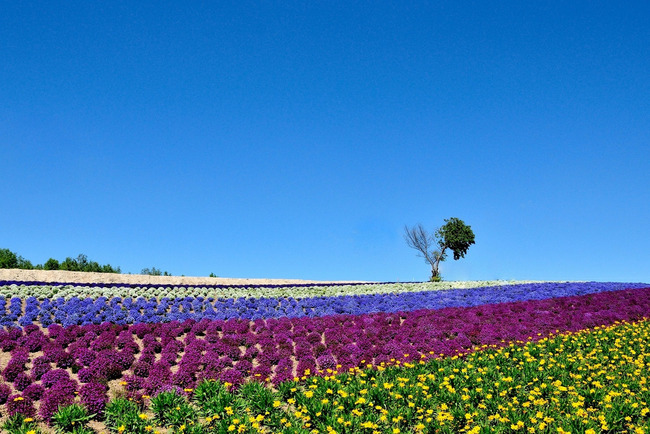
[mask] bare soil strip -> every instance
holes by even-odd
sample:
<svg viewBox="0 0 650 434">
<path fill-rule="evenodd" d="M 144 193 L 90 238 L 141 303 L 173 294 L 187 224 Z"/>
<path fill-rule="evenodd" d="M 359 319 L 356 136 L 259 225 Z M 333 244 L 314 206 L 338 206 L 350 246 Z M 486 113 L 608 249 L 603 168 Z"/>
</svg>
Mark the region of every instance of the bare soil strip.
<svg viewBox="0 0 650 434">
<path fill-rule="evenodd" d="M 0 281 L 41 282 L 49 282 L 54 283 L 59 282 L 85 284 L 125 284 L 148 285 L 175 286 L 232 285 L 261 285 L 265 284 L 284 285 L 318 283 L 361 283 L 357 281 L 322 281 L 291 279 L 232 278 L 215 277 L 157 276 L 127 274 L 105 273 L 77 272 L 57 270 L 36 270 L 0 269 Z"/>
</svg>

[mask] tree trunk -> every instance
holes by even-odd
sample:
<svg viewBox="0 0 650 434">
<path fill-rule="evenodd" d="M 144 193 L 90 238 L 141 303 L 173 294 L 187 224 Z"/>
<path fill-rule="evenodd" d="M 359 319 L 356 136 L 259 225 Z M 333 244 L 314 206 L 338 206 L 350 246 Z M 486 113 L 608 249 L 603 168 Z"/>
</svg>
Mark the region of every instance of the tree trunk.
<svg viewBox="0 0 650 434">
<path fill-rule="evenodd" d="M 438 267 L 439 262 L 437 261 L 436 261 L 431 264 L 432 267 L 431 272 L 431 276 L 430 281 L 433 282 L 439 281 L 441 280 Z"/>
<path fill-rule="evenodd" d="M 442 252 L 434 252 L 433 254 L 435 258 L 434 261 L 430 262 L 431 264 L 432 269 L 432 273 L 430 281 L 435 282 L 440 281 L 442 280 L 439 271 L 439 265 L 442 260 L 443 260 L 444 256 L 443 257 L 446 247 L 443 247 L 441 251 Z"/>
</svg>

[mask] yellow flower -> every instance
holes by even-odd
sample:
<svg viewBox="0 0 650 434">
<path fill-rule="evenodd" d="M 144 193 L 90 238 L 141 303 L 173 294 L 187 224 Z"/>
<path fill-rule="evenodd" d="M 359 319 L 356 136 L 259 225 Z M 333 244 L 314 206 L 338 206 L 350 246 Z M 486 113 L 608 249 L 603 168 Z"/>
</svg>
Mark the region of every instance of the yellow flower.
<svg viewBox="0 0 650 434">
<path fill-rule="evenodd" d="M 524 423 L 521 421 L 519 421 L 515 424 L 511 424 L 511 427 L 509 427 L 513 430 L 518 430 L 523 427 L 524 427 Z"/>
<path fill-rule="evenodd" d="M 641 411 L 641 416 L 644 416 L 650 412 L 650 409 L 646 408 L 643 408 Z"/>
</svg>

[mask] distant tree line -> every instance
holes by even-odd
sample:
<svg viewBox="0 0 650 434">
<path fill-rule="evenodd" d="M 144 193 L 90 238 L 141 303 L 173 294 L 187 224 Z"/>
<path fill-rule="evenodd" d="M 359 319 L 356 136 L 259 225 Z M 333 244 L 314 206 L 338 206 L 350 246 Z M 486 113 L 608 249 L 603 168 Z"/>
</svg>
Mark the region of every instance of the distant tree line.
<svg viewBox="0 0 650 434">
<path fill-rule="evenodd" d="M 33 265 L 32 262 L 15 253 L 8 249 L 0 249 L 0 269 L 50 270 L 58 270 L 107 273 L 121 273 L 120 267 L 113 268 L 110 264 L 102 265 L 95 261 L 89 261 L 85 254 L 80 254 L 75 258 L 68 257 L 61 262 L 53 258 L 48 259 L 44 264 Z M 145 268 L 141 270 L 141 274 L 155 276 L 172 276 L 172 274 L 166 271 L 162 271 L 155 267 L 150 268 Z M 217 277 L 214 273 L 210 273 L 210 277 Z"/>
<path fill-rule="evenodd" d="M 146 268 L 145 268 L 141 270 L 141 274 L 145 275 L 158 276 L 171 276 L 173 275 L 166 271 L 163 272 L 155 267 L 150 268 L 152 269 Z"/>
<path fill-rule="evenodd" d="M 52 258 L 48 259 L 44 264 L 39 264 L 33 265 L 32 262 L 13 252 L 8 249 L 0 249 L 0 268 L 5 269 L 50 270 L 80 271 L 87 272 L 114 273 L 121 273 L 120 267 L 114 268 L 110 264 L 102 265 L 95 261 L 90 261 L 85 254 L 80 254 L 75 258 L 68 257 L 62 261 Z"/>
</svg>

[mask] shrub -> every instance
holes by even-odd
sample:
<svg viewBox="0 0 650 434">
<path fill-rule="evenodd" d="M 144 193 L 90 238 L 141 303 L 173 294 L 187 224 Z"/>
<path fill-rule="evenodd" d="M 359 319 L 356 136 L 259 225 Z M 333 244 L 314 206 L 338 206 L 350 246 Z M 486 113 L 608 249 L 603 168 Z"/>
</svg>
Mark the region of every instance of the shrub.
<svg viewBox="0 0 650 434">
<path fill-rule="evenodd" d="M 234 395 L 228 392 L 224 385 L 221 382 L 213 380 L 207 380 L 198 385 L 193 394 L 193 398 L 195 403 L 198 408 L 201 415 L 205 417 L 219 415 L 224 411 L 226 406 L 233 406 Z"/>
<path fill-rule="evenodd" d="M 23 372 L 20 372 L 16 377 L 13 384 L 14 384 L 15 389 L 22 392 L 23 391 L 29 386 L 32 384 L 32 378 L 28 375 Z"/>
<path fill-rule="evenodd" d="M 251 382 L 247 382 L 240 387 L 238 391 L 239 396 L 243 398 L 245 401 L 249 402 L 253 410 L 262 414 L 270 408 L 271 408 L 275 399 L 273 393 L 270 389 L 259 383 Z"/>
<path fill-rule="evenodd" d="M 4 431 L 10 433 L 27 433 L 40 434 L 41 432 L 36 423 L 31 417 L 27 417 L 19 413 L 18 413 L 9 417 L 2 426 Z"/>
<path fill-rule="evenodd" d="M 52 416 L 52 425 L 56 428 L 58 432 L 77 432 L 78 434 L 80 428 L 84 428 L 87 423 L 92 417 L 83 406 L 76 404 L 60 407 Z"/>
<path fill-rule="evenodd" d="M 28 397 L 34 401 L 39 401 L 42 397 L 46 389 L 42 385 L 35 383 L 33 383 L 25 388 L 22 395 Z"/>
<path fill-rule="evenodd" d="M 104 411 L 108 401 L 107 388 L 105 385 L 95 382 L 89 382 L 89 383 L 82 385 L 79 394 L 81 402 L 90 413 L 101 419 L 104 415 Z"/>
<path fill-rule="evenodd" d="M 46 372 L 41 378 L 41 382 L 44 387 L 49 388 L 53 386 L 59 382 L 63 380 L 70 380 L 70 375 L 66 370 L 60 369 L 56 369 Z"/>
<path fill-rule="evenodd" d="M 52 386 L 44 396 L 41 401 L 39 410 L 39 414 L 45 421 L 50 422 L 54 414 L 58 411 L 59 407 L 69 405 L 73 403 L 75 395 L 77 391 L 77 385 L 76 381 L 69 379 L 62 379 Z"/>
<path fill-rule="evenodd" d="M 196 419 L 196 413 L 188 404 L 185 398 L 174 390 L 170 390 L 161 392 L 151 399 L 151 409 L 154 413 L 156 422 L 163 426 L 179 426 L 185 423 Z"/>
<path fill-rule="evenodd" d="M 36 413 L 36 409 L 32 399 L 28 397 L 23 395 L 16 394 L 8 397 L 6 406 L 9 416 L 13 416 L 19 414 L 23 415 L 25 417 L 33 417 Z"/>
<path fill-rule="evenodd" d="M 5 404 L 7 401 L 11 393 L 11 389 L 8 384 L 2 383 L 0 385 L 0 405 Z"/>
<path fill-rule="evenodd" d="M 140 413 L 136 403 L 125 398 L 119 397 L 107 403 L 104 412 L 106 426 L 112 431 L 117 431 L 121 428 L 121 432 L 132 433 L 144 433 L 144 429 L 147 423 L 144 419 L 140 417 Z"/>
<path fill-rule="evenodd" d="M 7 366 L 3 372 L 4 379 L 8 382 L 14 382 L 18 375 L 22 373 L 25 369 L 25 363 L 22 359 L 14 357 L 8 362 Z"/>
</svg>

